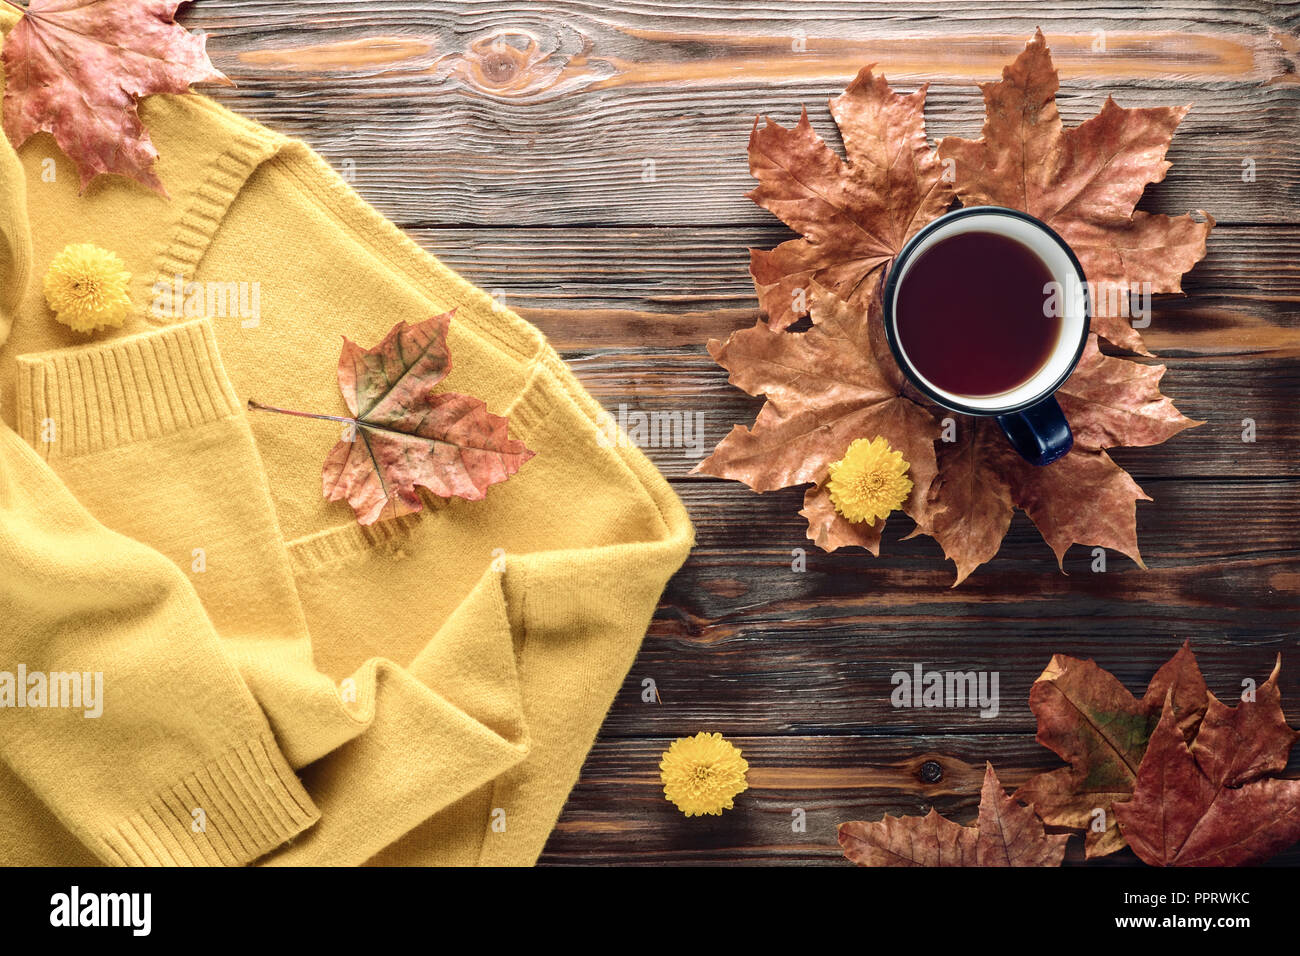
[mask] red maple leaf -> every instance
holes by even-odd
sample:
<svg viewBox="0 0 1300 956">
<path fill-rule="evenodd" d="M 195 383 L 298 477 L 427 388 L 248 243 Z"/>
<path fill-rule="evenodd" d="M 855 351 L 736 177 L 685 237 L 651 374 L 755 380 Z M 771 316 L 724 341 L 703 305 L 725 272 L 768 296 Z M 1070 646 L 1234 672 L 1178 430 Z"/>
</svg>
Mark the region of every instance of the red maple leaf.
<svg viewBox="0 0 1300 956">
<path fill-rule="evenodd" d="M 137 112 L 139 98 L 156 93 L 185 94 L 193 82 L 230 83 L 212 64 L 205 50 L 205 37 L 193 35 L 175 23 L 173 15 L 182 0 L 31 0 L 24 15 L 5 37 L 2 56 L 5 74 L 3 117 L 4 131 L 16 149 L 37 131 L 48 131 L 79 168 L 82 189 L 98 173 L 115 173 L 132 178 L 165 195 L 165 188 L 151 167 L 158 154 Z"/>
<path fill-rule="evenodd" d="M 507 418 L 489 413 L 483 401 L 464 394 L 432 390 L 451 370 L 451 358 L 445 338 L 453 312 L 446 312 L 412 326 L 400 321 L 375 348 L 363 349 L 345 338 L 338 367 L 338 383 L 352 418 L 294 411 L 265 406 L 250 399 L 249 408 L 345 423 L 345 433 L 326 457 L 322 472 L 324 497 L 332 501 L 347 500 L 362 525 L 422 510 L 423 504 L 418 490 L 421 486 L 439 497 L 481 500 L 489 486 L 506 480 L 535 454 L 520 441 L 508 438 Z"/>
</svg>

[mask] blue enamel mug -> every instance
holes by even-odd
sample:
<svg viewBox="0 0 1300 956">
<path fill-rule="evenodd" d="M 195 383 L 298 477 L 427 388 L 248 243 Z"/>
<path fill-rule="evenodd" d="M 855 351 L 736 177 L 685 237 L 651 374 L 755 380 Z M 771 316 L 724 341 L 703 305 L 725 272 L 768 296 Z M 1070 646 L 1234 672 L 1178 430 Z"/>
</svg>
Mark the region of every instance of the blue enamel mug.
<svg viewBox="0 0 1300 956">
<path fill-rule="evenodd" d="M 894 261 L 886 280 L 883 297 L 883 318 L 890 349 L 908 382 L 942 408 L 966 415 L 995 417 L 1011 445 L 1030 463 L 1044 467 L 1066 455 L 1073 445 L 1073 433 L 1053 393 L 1072 375 L 1086 344 L 1090 323 L 1090 303 L 1084 270 L 1068 244 L 1042 221 L 1017 210 L 993 206 L 960 208 L 931 222 L 910 238 Z M 962 394 L 942 388 L 926 377 L 909 356 L 898 330 L 898 301 L 912 265 L 935 244 L 966 232 L 991 233 L 1017 242 L 1040 259 L 1051 279 L 1052 290 L 1044 289 L 1044 303 L 1059 320 L 1059 330 L 1042 363 L 1023 382 L 995 394 Z"/>
</svg>

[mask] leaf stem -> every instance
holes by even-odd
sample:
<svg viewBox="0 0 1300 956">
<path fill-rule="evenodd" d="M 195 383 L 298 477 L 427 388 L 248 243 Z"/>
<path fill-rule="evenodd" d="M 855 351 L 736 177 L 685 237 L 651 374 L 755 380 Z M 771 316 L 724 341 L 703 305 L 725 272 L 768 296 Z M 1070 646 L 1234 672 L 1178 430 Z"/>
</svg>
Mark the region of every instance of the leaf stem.
<svg viewBox="0 0 1300 956">
<path fill-rule="evenodd" d="M 246 406 L 251 410 L 258 410 L 299 417 L 333 421 L 341 423 L 351 423 L 356 424 L 356 420 L 352 418 L 291 410 L 265 405 L 250 398 Z M 3 0 L 3 2 L 10 2 L 10 0 Z"/>
</svg>

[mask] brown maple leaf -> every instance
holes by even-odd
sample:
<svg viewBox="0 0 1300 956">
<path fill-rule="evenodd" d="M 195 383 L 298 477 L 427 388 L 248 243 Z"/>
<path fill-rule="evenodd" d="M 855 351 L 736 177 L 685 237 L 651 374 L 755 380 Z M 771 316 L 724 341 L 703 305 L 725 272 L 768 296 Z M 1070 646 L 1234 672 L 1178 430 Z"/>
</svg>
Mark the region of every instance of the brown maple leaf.
<svg viewBox="0 0 1300 956">
<path fill-rule="evenodd" d="M 759 491 L 811 482 L 801 514 L 809 520 L 808 536 L 825 550 L 856 544 L 878 554 L 883 522 L 853 525 L 837 513 L 824 488 L 827 469 L 855 439 L 883 435 L 912 465 L 913 492 L 904 509 L 957 566 L 956 585 L 998 552 L 1017 507 L 1027 513 L 1062 564 L 1072 544 L 1118 549 L 1144 568 L 1137 540 L 1136 503 L 1150 498 L 1106 453 L 1109 448 L 1155 445 L 1193 425 L 1158 388 L 1165 369 L 1105 356 L 1092 334 L 1073 376 L 1055 393 L 1074 431 L 1074 449 L 1045 469 L 1029 465 L 1012 451 L 992 419 L 957 417 L 929 403 L 905 382 L 876 328 L 881 277 L 907 238 L 947 209 L 953 200 L 940 159 L 927 145 L 923 116 L 925 88 L 900 96 L 868 68 L 830 105 L 851 162 L 845 162 L 813 132 L 805 113 L 794 128 L 754 124 L 749 149 L 751 171 L 759 183 L 750 197 L 804 234 L 769 252 L 751 249 L 751 271 L 767 321 L 708 347 L 739 388 L 769 398 L 752 428 L 736 427 L 695 471 L 745 482 Z M 1184 109 L 1124 110 L 1109 102 L 1097 119 L 1065 131 L 1054 106 L 1057 78 L 1040 31 L 998 84 L 984 84 L 988 118 L 981 142 L 944 139 L 965 203 L 997 202 L 1038 214 L 1079 246 L 1092 278 L 1153 282 L 1155 292 L 1177 290 L 1177 277 L 1203 255 L 1210 223 L 1133 212 L 1146 184 L 1165 175 L 1164 151 Z M 1104 314 L 1094 328 L 1114 341 L 1133 346 L 1131 327 Z M 802 310 L 812 314 L 814 329 L 797 335 L 785 332 Z M 955 430 L 935 449 L 925 446 L 950 416 Z M 1171 242 L 1166 252 L 1141 252 L 1144 242 Z"/>
<path fill-rule="evenodd" d="M 931 489 L 928 513 L 934 517 L 912 533 L 933 536 L 956 566 L 955 588 L 975 569 L 996 555 L 1016 508 L 1022 509 L 1035 524 L 1063 568 L 1064 556 L 1073 543 L 1110 548 L 1126 554 L 1143 568 L 1136 537 L 1136 501 L 1152 499 L 1103 451 L 1077 447 L 1051 466 L 1038 468 L 1025 462 L 1011 450 L 993 419 L 965 419 L 957 429 L 957 440 L 941 447 L 938 457 L 939 474 Z"/>
<path fill-rule="evenodd" d="M 1090 335 L 1075 371 L 1055 395 L 1072 428 L 1075 446 L 1089 450 L 1098 450 L 1115 447 L 1147 447 L 1161 444 L 1183 430 L 1203 423 L 1188 418 L 1178 411 L 1171 400 L 1160 392 L 1159 385 L 1167 369 L 1165 365 L 1147 365 L 1106 355 L 1099 351 L 1097 336 Z"/>
<path fill-rule="evenodd" d="M 1001 81 L 981 84 L 987 112 L 981 140 L 973 141 L 947 136 L 938 145 L 938 156 L 954 162 L 955 186 L 963 205 L 999 205 L 1027 211 L 1052 227 L 1074 250 L 1098 294 L 1094 300 L 1093 330 L 1116 345 L 1146 354 L 1141 337 L 1131 325 L 1115 292 L 1127 294 L 1134 284 L 1152 293 L 1181 292 L 1181 277 L 1206 253 L 1206 241 L 1215 221 L 1202 211 L 1203 222 L 1188 215 L 1173 217 L 1134 211 L 1146 185 L 1162 180 L 1171 165 L 1164 158 L 1175 129 L 1190 107 L 1120 108 L 1109 96 L 1099 114 L 1074 128 L 1064 129 L 1054 99 L 1060 83 L 1041 29 L 1016 60 L 1004 69 Z"/>
<path fill-rule="evenodd" d="M 709 341 L 710 355 L 731 373 L 729 381 L 752 395 L 765 395 L 767 399 L 752 428 L 736 426 L 694 472 L 743 481 L 758 492 L 811 482 L 803 514 L 810 519 L 809 537 L 829 551 L 846 544 L 862 545 L 877 554 L 883 522 L 851 524 L 836 513 L 823 489 L 828 465 L 840 458 L 855 438 L 883 436 L 908 460 L 913 489 L 903 509 L 920 522 L 926 519 L 927 490 L 936 472 L 934 443 L 939 425 L 927 410 L 904 395 L 902 378 L 893 362 L 882 357 L 886 347 L 876 299 L 870 311 L 848 305 L 813 284 L 808 305 L 813 326 L 800 334 L 775 329 L 763 322 L 732 334 L 726 342 Z"/>
<path fill-rule="evenodd" d="M 193 82 L 229 83 L 228 78 L 214 68 L 205 51 L 205 37 L 193 35 L 175 23 L 174 16 L 181 0 L 30 0 L 25 13 L 5 38 L 2 56 L 5 74 L 3 121 L 5 132 L 16 149 L 37 131 L 48 131 L 79 168 L 82 189 L 98 173 L 115 173 L 132 178 L 165 195 L 165 189 L 151 167 L 158 155 L 137 112 L 138 99 L 153 93 L 186 93 Z"/>
<path fill-rule="evenodd" d="M 839 825 L 838 840 L 846 858 L 861 866 L 1018 867 L 1060 866 L 1069 835 L 1048 835 L 1033 809 L 1006 794 L 991 765 L 987 762 L 976 826 L 956 825 L 932 809 L 925 817 L 885 817 L 879 822 L 850 821 Z"/>
<path fill-rule="evenodd" d="M 1067 762 L 1068 766 L 1034 776 L 1017 791 L 1016 798 L 1032 803 L 1048 825 L 1086 830 L 1085 849 L 1088 858 L 1109 855 L 1125 846 L 1111 807 L 1131 796 L 1147 744 L 1168 696 L 1179 730 L 1190 735 L 1206 710 L 1209 694 L 1188 642 L 1156 672 L 1140 702 L 1117 679 L 1094 662 L 1056 654 L 1031 688 L 1029 701 L 1038 723 L 1037 740 Z"/>
<path fill-rule="evenodd" d="M 1192 425 L 1158 389 L 1164 366 L 1146 366 L 1101 354 L 1092 335 L 1075 372 L 1057 393 L 1077 435 L 1074 451 L 1047 469 L 1027 464 L 1011 449 L 993 419 L 962 417 L 953 442 L 939 442 L 941 411 L 920 399 L 905 383 L 885 344 L 878 299 L 870 299 L 866 311 L 849 306 L 813 283 L 808 303 L 813 326 L 802 334 L 774 329 L 764 321 L 709 345 L 710 355 L 731 373 L 728 381 L 750 394 L 768 397 L 752 428 L 736 426 L 694 472 L 739 480 L 760 492 L 811 482 L 801 514 L 809 520 L 808 537 L 826 551 L 857 544 L 877 555 L 884 522 L 852 524 L 839 515 L 824 488 L 827 469 L 855 438 L 883 436 L 909 461 L 914 488 L 903 510 L 918 523 L 915 532 L 936 538 L 957 567 L 956 585 L 997 552 L 1017 506 L 1029 514 L 1061 562 L 1072 543 L 1115 548 L 1142 564 L 1136 537 L 1136 501 L 1150 499 L 1103 450 L 1114 445 L 1153 445 Z"/>
<path fill-rule="evenodd" d="M 925 534 L 935 538 L 956 566 L 955 588 L 979 566 L 995 556 L 1009 528 L 1014 511 L 1004 473 L 1004 468 L 1016 466 L 1005 437 L 992 421 L 984 418 L 969 418 L 963 420 L 955 435 L 956 441 L 940 443 L 936 457 L 937 473 L 930 490 L 930 520 L 925 528 L 917 527 L 908 537 Z"/>
<path fill-rule="evenodd" d="M 897 94 L 868 65 L 840 96 L 830 100 L 830 109 L 841 134 L 848 162 L 843 161 L 813 130 L 804 111 L 795 127 L 787 129 L 769 120 L 761 128 L 756 120 L 749 144 L 750 169 L 758 184 L 748 197 L 776 215 L 805 237 L 785 242 L 772 251 L 751 249 L 751 269 L 761 304 L 774 328 L 785 328 L 803 314 L 797 303 L 814 282 L 863 312 L 875 292 L 884 269 L 911 235 L 950 207 L 954 192 L 928 143 L 924 125 L 925 85 L 912 94 Z"/>
<path fill-rule="evenodd" d="M 1158 388 L 1166 367 L 1144 365 L 1100 353 L 1095 335 L 1091 334 L 1076 370 L 1056 394 L 1074 433 L 1074 448 L 1064 458 L 1046 468 L 1029 465 L 1011 449 L 992 418 L 960 418 L 954 442 L 939 444 L 938 476 L 931 486 L 927 512 L 933 518 L 916 532 L 932 535 L 957 567 L 956 585 L 996 554 L 1016 508 L 1026 511 L 1063 566 L 1064 555 L 1074 543 L 1120 550 L 1142 567 L 1136 532 L 1136 501 L 1151 500 L 1123 469 L 1112 461 L 1105 448 L 1155 445 L 1198 423 L 1182 415 Z"/>
<path fill-rule="evenodd" d="M 445 341 L 452 311 L 412 325 L 399 321 L 378 346 L 365 350 L 345 338 L 337 371 L 339 386 L 352 418 L 291 411 L 249 402 L 250 408 L 344 423 L 348 426 L 325 460 L 322 475 L 324 496 L 331 501 L 347 500 L 361 525 L 422 510 L 419 486 L 438 496 L 481 500 L 489 486 L 506 480 L 534 455 L 521 441 L 508 438 L 506 418 L 489 413 L 483 401 L 460 393 L 431 391 L 451 370 L 451 357 Z"/>
<path fill-rule="evenodd" d="M 1229 708 L 1209 693 L 1206 709 L 1190 745 L 1173 690 L 1168 691 L 1160 717 L 1141 761 L 1131 799 L 1113 806 L 1126 841 L 1146 864 L 1161 866 L 1233 866 L 1260 863 L 1300 840 L 1300 781 L 1264 776 L 1284 769 L 1297 734 L 1286 724 L 1277 687 L 1281 656 L 1256 698 Z"/>
</svg>

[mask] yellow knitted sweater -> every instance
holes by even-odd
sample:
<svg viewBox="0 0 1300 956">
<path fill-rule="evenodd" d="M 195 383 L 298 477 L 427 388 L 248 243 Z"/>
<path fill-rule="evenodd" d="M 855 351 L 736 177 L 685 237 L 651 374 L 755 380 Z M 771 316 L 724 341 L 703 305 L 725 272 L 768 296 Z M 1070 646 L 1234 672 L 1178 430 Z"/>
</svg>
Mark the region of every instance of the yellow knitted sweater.
<svg viewBox="0 0 1300 956">
<path fill-rule="evenodd" d="M 426 254 L 365 203 L 309 149 L 194 95 L 149 97 L 140 110 L 162 157 L 156 166 L 170 199 L 117 177 L 100 177 L 80 196 L 76 169 L 42 133 L 16 154 L 0 137 L 0 702 L 0 864 L 529 864 L 537 858 L 633 658 L 663 587 L 690 549 L 691 527 L 678 498 L 638 450 L 603 438 L 599 408 L 536 330 Z M 334 375 L 342 336 L 372 346 L 400 319 L 415 322 L 451 308 L 452 373 L 442 387 L 482 397 L 538 455 L 480 502 L 432 500 L 422 513 L 361 528 L 347 505 L 322 499 L 319 468 L 339 432 L 333 423 L 244 412 L 246 400 L 346 415 Z M 53 321 L 38 280 L 60 249 L 88 241 L 117 252 L 132 275 L 133 314 L 124 328 L 89 338 Z M 57 675 L 39 700 L 30 682 L 60 674 L 102 675 L 101 714 L 71 705 Z M 22 671 L 27 707 L 5 699 L 3 675 Z"/>
</svg>

